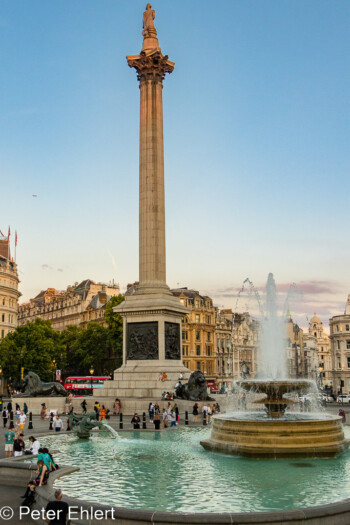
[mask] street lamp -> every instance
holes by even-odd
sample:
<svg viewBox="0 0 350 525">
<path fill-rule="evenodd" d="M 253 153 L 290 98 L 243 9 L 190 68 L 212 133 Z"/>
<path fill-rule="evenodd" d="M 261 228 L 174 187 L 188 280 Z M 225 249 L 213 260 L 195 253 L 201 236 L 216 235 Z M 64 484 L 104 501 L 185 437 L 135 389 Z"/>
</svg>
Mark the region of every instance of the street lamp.
<svg viewBox="0 0 350 525">
<path fill-rule="evenodd" d="M 91 365 L 89 372 L 91 377 L 91 395 L 93 395 L 93 386 L 92 377 L 94 373 L 94 369 Z"/>
<path fill-rule="evenodd" d="M 55 382 L 56 377 L 55 377 L 56 361 L 54 358 L 52 362 L 53 370 L 53 379 Z"/>
<path fill-rule="evenodd" d="M 1 378 L 2 374 L 2 367 L 0 364 L 0 395 L 2 392 L 2 376 Z"/>
</svg>

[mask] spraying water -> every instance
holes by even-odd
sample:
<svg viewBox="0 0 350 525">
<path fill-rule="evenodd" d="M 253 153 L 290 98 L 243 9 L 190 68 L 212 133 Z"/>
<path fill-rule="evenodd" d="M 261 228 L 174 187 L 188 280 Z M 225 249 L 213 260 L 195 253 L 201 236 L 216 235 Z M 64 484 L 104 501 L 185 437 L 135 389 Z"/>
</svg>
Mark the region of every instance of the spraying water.
<svg viewBox="0 0 350 525">
<path fill-rule="evenodd" d="M 287 377 L 286 354 L 286 344 L 285 321 L 284 317 L 279 316 L 277 312 L 277 296 L 275 280 L 272 273 L 269 273 L 266 286 L 266 312 L 261 321 L 261 339 L 258 354 L 258 363 L 259 377 L 274 379 Z"/>
<path fill-rule="evenodd" d="M 106 423 L 104 423 L 104 426 L 109 429 L 109 430 L 115 437 L 115 438 L 119 440 L 120 438 L 120 437 L 117 431 L 108 424 Z"/>
</svg>

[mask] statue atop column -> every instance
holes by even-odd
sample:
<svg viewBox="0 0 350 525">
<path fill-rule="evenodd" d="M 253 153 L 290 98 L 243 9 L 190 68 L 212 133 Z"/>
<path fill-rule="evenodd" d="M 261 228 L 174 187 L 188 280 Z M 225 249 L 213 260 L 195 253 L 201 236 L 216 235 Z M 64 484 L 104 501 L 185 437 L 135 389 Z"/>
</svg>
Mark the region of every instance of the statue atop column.
<svg viewBox="0 0 350 525">
<path fill-rule="evenodd" d="M 157 36 L 157 32 L 154 24 L 155 14 L 155 10 L 153 10 L 151 5 L 149 2 L 146 6 L 146 11 L 144 11 L 143 16 L 143 28 L 142 35 L 146 38 L 156 38 Z"/>
</svg>

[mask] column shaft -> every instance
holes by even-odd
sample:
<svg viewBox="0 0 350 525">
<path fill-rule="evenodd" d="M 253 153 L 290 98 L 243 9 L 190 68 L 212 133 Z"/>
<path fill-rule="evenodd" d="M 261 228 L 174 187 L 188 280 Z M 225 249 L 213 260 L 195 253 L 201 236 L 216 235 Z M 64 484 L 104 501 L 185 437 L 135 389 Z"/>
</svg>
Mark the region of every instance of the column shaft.
<svg viewBox="0 0 350 525">
<path fill-rule="evenodd" d="M 150 286 L 165 285 L 166 281 L 165 225 L 164 171 L 163 124 L 162 93 L 162 81 L 151 79 L 153 80 L 140 80 L 140 134 L 139 197 L 140 201 L 139 230 L 139 273 L 140 285 Z"/>
</svg>

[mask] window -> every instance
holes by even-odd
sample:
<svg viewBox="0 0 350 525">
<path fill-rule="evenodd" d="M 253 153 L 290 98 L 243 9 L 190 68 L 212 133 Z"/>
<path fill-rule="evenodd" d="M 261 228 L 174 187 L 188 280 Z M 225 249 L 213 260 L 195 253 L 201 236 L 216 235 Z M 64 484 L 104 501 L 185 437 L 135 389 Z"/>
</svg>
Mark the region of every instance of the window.
<svg viewBox="0 0 350 525">
<path fill-rule="evenodd" d="M 199 356 L 200 356 L 201 352 L 199 351 L 201 350 L 200 345 L 196 345 L 196 355 Z"/>
<path fill-rule="evenodd" d="M 347 368 L 350 368 L 350 357 L 347 357 Z"/>
<path fill-rule="evenodd" d="M 188 347 L 187 345 L 183 347 L 183 354 L 184 356 L 188 356 Z"/>
<path fill-rule="evenodd" d="M 198 361 L 196 365 L 197 369 L 197 370 L 201 370 L 201 363 Z"/>
<path fill-rule="evenodd" d="M 1 333 L 1 338 L 4 338 L 4 331 L 2 328 Z"/>
<path fill-rule="evenodd" d="M 211 340 L 211 334 L 209 331 L 207 334 L 207 341 L 210 342 Z"/>
<path fill-rule="evenodd" d="M 201 315 L 197 314 L 195 316 L 195 322 L 198 323 L 200 322 L 200 316 Z"/>
<path fill-rule="evenodd" d="M 339 331 L 339 325 L 336 325 L 336 331 Z"/>
<path fill-rule="evenodd" d="M 348 331 L 350 330 L 350 325 L 348 324 L 345 325 L 345 330 Z"/>
<path fill-rule="evenodd" d="M 195 302 L 195 308 L 197 308 L 198 310 L 199 306 L 199 302 L 197 299 Z"/>
<path fill-rule="evenodd" d="M 350 348 L 350 340 L 347 340 L 346 343 L 346 347 L 348 351 Z"/>
<path fill-rule="evenodd" d="M 5 314 L 2 314 L 2 322 L 5 322 Z"/>
<path fill-rule="evenodd" d="M 317 326 L 315 323 L 313 326 L 314 329 L 318 327 Z"/>
<path fill-rule="evenodd" d="M 211 348 L 209 345 L 206 350 L 207 356 L 211 356 Z"/>
<path fill-rule="evenodd" d="M 339 357 L 338 360 L 338 369 L 341 369 L 341 361 Z"/>
<path fill-rule="evenodd" d="M 200 331 L 196 331 L 196 341 L 199 341 L 200 339 Z"/>
<path fill-rule="evenodd" d="M 340 350 L 340 342 L 338 339 L 337 344 L 337 349 Z"/>
<path fill-rule="evenodd" d="M 317 332 L 314 332 L 314 337 L 317 337 Z"/>
</svg>

